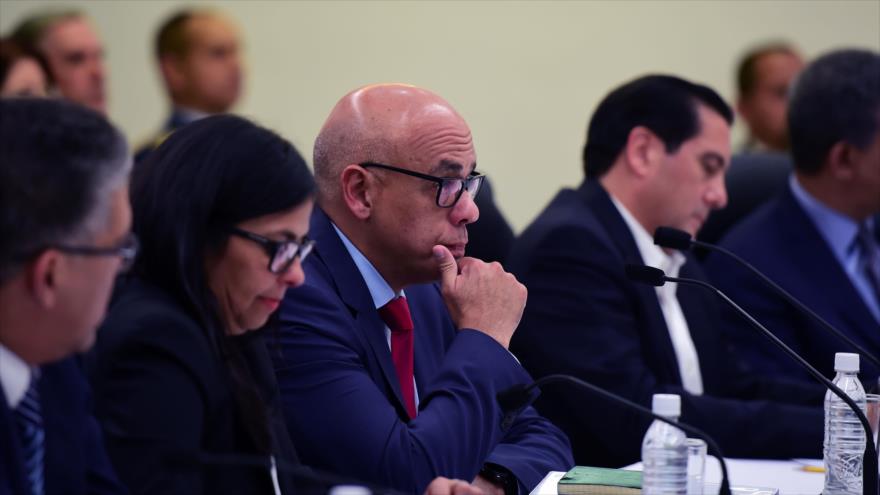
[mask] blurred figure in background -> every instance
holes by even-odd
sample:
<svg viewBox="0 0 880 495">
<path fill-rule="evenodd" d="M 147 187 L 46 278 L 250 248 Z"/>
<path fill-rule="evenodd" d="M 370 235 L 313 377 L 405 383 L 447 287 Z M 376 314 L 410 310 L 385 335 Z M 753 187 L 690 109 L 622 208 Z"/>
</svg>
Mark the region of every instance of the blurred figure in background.
<svg viewBox="0 0 880 495">
<path fill-rule="evenodd" d="M 0 39 L 0 97 L 46 97 L 49 91 L 49 78 L 44 64 L 38 55 L 25 52 L 17 43 L 9 39 Z"/>
<path fill-rule="evenodd" d="M 91 413 L 88 386 L 72 355 L 91 348 L 117 273 L 133 261 L 137 244 L 130 232 L 131 216 L 128 198 L 128 174 L 131 164 L 125 139 L 100 114 L 68 102 L 47 99 L 15 98 L 0 100 L 0 494 L 98 494 L 123 493 L 107 458 L 99 428 Z"/>
<path fill-rule="evenodd" d="M 103 114 L 107 114 L 106 95 L 106 73 L 104 65 L 104 52 L 102 44 L 86 17 L 79 11 L 65 11 L 44 13 L 30 17 L 21 22 L 14 31 L 12 37 L 25 51 L 38 53 L 45 58 L 51 77 L 54 81 L 61 96 L 76 103 L 81 104 Z"/>
<path fill-rule="evenodd" d="M 878 246 L 878 215 L 880 211 L 880 53 L 862 50 L 840 50 L 820 57 L 807 68 L 794 86 L 788 113 L 794 172 L 778 195 L 731 230 L 721 244 L 745 259 L 871 353 L 880 356 L 880 250 Z M 854 351 L 771 291 L 753 275 L 725 257 L 712 255 L 706 267 L 718 286 L 828 377 L 833 376 L 834 351 Z M 757 374 L 812 380 L 807 374 L 754 332 L 744 332 L 735 326 L 735 315 L 727 314 L 726 334 L 740 348 L 738 353 Z M 880 368 L 863 358 L 860 376 L 874 387 Z"/>
<path fill-rule="evenodd" d="M 789 147 L 786 113 L 789 89 L 795 78 L 803 68 L 804 62 L 794 47 L 786 43 L 772 43 L 759 46 L 749 51 L 740 62 L 737 72 L 737 84 L 738 94 L 736 107 L 739 114 L 748 128 L 749 134 L 742 148 L 742 152 L 767 151 L 786 151 Z"/>
<path fill-rule="evenodd" d="M 134 493 L 238 494 L 243 493 L 273 493 L 273 484 L 286 494 L 292 493 L 292 480 L 282 471 L 276 474 L 268 467 L 271 459 L 291 465 L 297 458 L 277 405 L 277 388 L 268 352 L 259 331 L 280 303 L 287 289 L 304 283 L 301 262 L 312 249 L 307 235 L 315 185 L 306 163 L 293 146 L 279 136 L 244 119 L 228 115 L 207 118 L 175 133 L 155 151 L 151 167 L 135 169 L 132 189 L 134 228 L 144 246 L 130 277 L 121 280 L 88 366 L 96 398 L 96 411 L 106 434 L 108 451 L 120 477 Z M 202 455 L 243 455 L 264 460 L 265 465 L 198 463 Z"/>
<path fill-rule="evenodd" d="M 804 62 L 794 47 L 788 43 L 775 42 L 761 45 L 749 51 L 740 62 L 737 72 L 737 110 L 748 129 L 748 136 L 740 152 L 733 157 L 725 179 L 728 192 L 728 204 L 724 209 L 714 210 L 697 236 L 702 242 L 717 243 L 731 227 L 758 207 L 785 188 L 786 180 L 791 171 L 791 159 L 788 154 L 789 142 L 786 114 L 790 87 L 803 67 Z M 697 254 L 701 259 L 706 253 L 698 250 Z"/>
<path fill-rule="evenodd" d="M 155 42 L 155 52 L 162 79 L 172 104 L 171 113 L 159 133 L 138 149 L 135 155 L 135 162 L 139 163 L 174 130 L 208 115 L 228 112 L 241 96 L 243 75 L 238 31 L 231 21 L 216 11 L 205 9 L 181 11 L 167 19 L 159 29 Z"/>
</svg>

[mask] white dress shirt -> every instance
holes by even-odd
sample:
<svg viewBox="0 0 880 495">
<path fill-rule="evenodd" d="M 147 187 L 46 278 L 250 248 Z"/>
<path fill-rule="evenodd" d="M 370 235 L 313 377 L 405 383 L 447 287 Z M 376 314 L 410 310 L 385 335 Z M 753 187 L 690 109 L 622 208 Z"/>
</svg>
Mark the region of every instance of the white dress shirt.
<svg viewBox="0 0 880 495">
<path fill-rule="evenodd" d="M 670 335 L 681 376 L 683 388 L 691 394 L 698 395 L 703 394 L 703 384 L 698 357 L 688 325 L 676 296 L 677 284 L 668 282 L 664 285 L 655 288 L 661 309 Z M 623 218 L 634 238 L 643 261 L 647 265 L 662 269 L 668 276 L 677 277 L 681 267 L 687 260 L 678 250 L 668 254 L 653 242 L 653 238 L 645 229 L 617 199 L 611 196 L 612 201 Z"/>
<path fill-rule="evenodd" d="M 16 408 L 23 398 L 29 388 L 32 377 L 32 372 L 30 367 L 20 358 L 6 347 L 0 344 L 0 383 L 3 389 L 6 401 L 10 409 Z"/>
</svg>

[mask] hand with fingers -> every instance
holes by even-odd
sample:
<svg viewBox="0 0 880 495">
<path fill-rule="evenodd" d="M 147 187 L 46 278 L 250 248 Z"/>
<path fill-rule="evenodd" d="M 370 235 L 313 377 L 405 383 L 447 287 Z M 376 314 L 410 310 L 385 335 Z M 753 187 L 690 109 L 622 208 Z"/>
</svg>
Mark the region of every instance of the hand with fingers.
<svg viewBox="0 0 880 495">
<path fill-rule="evenodd" d="M 504 347 L 508 348 L 510 340 L 521 318 L 527 297 L 527 290 L 513 275 L 505 271 L 498 262 L 486 263 L 478 259 L 466 257 L 456 261 L 449 250 L 444 245 L 433 246 L 433 254 L 439 265 L 441 290 L 446 306 L 457 328 L 470 328 L 484 333 L 491 337 Z"/>
</svg>

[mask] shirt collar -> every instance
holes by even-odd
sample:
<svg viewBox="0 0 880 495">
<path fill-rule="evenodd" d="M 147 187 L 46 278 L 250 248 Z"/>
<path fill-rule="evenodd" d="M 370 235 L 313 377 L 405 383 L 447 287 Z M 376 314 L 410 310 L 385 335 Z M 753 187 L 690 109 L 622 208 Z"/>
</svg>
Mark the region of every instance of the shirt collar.
<svg viewBox="0 0 880 495">
<path fill-rule="evenodd" d="M 332 221 L 331 223 L 338 236 L 339 236 L 365 282 L 375 305 L 377 309 L 382 307 L 396 297 L 405 295 L 402 290 L 398 295 L 393 290 L 370 261 L 366 257 L 347 237 Z"/>
<path fill-rule="evenodd" d="M 5 399 L 10 409 L 14 409 L 20 403 L 28 389 L 32 377 L 32 373 L 30 368 L 23 360 L 10 350 L 0 343 L 0 383 L 4 392 Z"/>
<path fill-rule="evenodd" d="M 858 231 L 858 225 L 855 220 L 827 206 L 804 189 L 797 179 L 795 173 L 789 177 L 789 186 L 796 200 L 811 219 L 840 262 L 844 262 L 850 254 L 850 250 Z"/>
<path fill-rule="evenodd" d="M 667 276 L 677 277 L 681 267 L 686 261 L 684 255 L 677 251 L 668 254 L 661 248 L 653 243 L 653 238 L 621 202 L 609 193 L 610 198 L 627 225 L 629 230 L 633 236 L 643 261 L 646 265 L 658 268 L 664 271 Z"/>
</svg>

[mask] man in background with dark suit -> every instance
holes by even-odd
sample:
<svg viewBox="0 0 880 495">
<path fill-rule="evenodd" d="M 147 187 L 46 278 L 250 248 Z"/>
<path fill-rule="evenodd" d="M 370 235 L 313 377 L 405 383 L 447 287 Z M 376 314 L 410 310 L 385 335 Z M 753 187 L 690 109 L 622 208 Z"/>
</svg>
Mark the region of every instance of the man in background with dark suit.
<svg viewBox="0 0 880 495">
<path fill-rule="evenodd" d="M 584 154 L 585 180 L 577 190 L 564 189 L 517 240 L 508 262 L 513 272 L 529 288 L 529 302 L 511 348 L 535 377 L 559 372 L 574 375 L 648 407 L 654 393 L 674 393 L 682 396 L 682 420 L 707 431 L 730 457 L 807 457 L 820 455 L 823 425 L 821 388 L 768 382 L 739 373 L 718 331 L 719 317 L 716 298 L 699 288 L 670 284 L 655 288 L 631 282 L 623 273 L 626 263 L 655 266 L 672 276 L 705 278 L 691 255 L 666 251 L 653 244 L 652 235 L 658 226 L 671 226 L 695 234 L 711 210 L 725 206 L 724 172 L 729 163 L 731 110 L 713 89 L 670 76 L 645 76 L 618 87 L 604 98 L 591 119 Z M 537 403 L 538 409 L 570 435 L 577 463 L 619 467 L 640 459 L 641 440 L 650 420 L 583 392 L 558 387 L 545 389 Z M 813 403 L 811 408 L 759 399 L 774 398 Z"/>
<path fill-rule="evenodd" d="M 794 169 L 783 190 L 771 201 L 732 230 L 721 244 L 740 255 L 841 331 L 875 355 L 880 355 L 880 251 L 877 240 L 880 208 L 880 54 L 862 50 L 845 50 L 831 53 L 816 60 L 804 71 L 794 88 L 788 114 Z M 767 327 L 829 377 L 833 375 L 834 351 L 855 351 L 768 289 L 759 279 L 723 256 L 711 255 L 706 268 L 716 283 Z M 751 368 L 758 373 L 809 380 L 807 374 L 765 343 L 762 337 L 737 329 L 734 315 L 728 315 L 725 330 Z M 874 387 L 880 368 L 863 358 L 860 376 Z"/>
<path fill-rule="evenodd" d="M 116 274 L 135 256 L 136 243 L 130 234 L 131 216 L 127 191 L 130 162 L 124 138 L 98 113 L 61 100 L 0 100 L 0 494 L 98 494 L 123 492 L 107 459 L 97 423 L 91 415 L 87 384 L 72 354 L 87 350 L 94 341 L 96 328 L 103 317 Z"/>
<path fill-rule="evenodd" d="M 230 21 L 218 12 L 207 9 L 187 9 L 173 15 L 163 23 L 157 34 L 155 42 L 155 53 L 159 69 L 172 106 L 170 115 L 160 131 L 135 152 L 135 163 L 139 163 L 173 131 L 202 117 L 229 111 L 238 100 L 241 93 L 243 76 L 238 31 Z"/>
<path fill-rule="evenodd" d="M 503 424 L 496 392 L 532 380 L 506 348 L 520 318 L 526 295 L 525 288 L 499 266 L 463 256 L 468 239 L 467 227 L 480 216 L 474 200 L 484 178 L 475 171 L 476 157 L 468 125 L 446 101 L 423 89 L 394 83 L 364 87 L 345 96 L 334 108 L 316 139 L 314 158 L 318 197 L 309 235 L 316 240 L 316 252 L 304 264 L 306 284 L 288 292 L 281 306 L 276 369 L 289 429 L 304 463 L 418 494 L 438 475 L 466 480 L 489 493 L 529 493 L 550 470 L 568 470 L 572 465 L 569 442 L 556 427 L 527 407 L 511 424 Z"/>
</svg>

